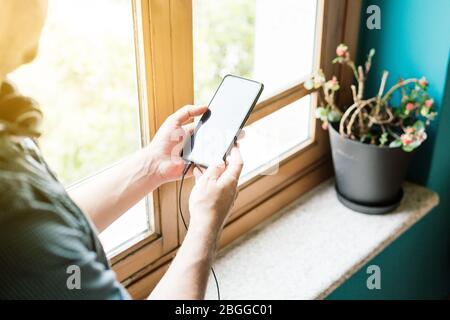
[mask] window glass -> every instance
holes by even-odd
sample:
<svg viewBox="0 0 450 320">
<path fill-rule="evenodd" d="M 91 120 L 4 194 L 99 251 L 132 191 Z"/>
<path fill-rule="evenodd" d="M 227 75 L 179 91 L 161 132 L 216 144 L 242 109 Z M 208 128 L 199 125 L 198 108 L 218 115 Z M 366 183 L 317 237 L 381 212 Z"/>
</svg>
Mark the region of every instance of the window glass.
<svg viewBox="0 0 450 320">
<path fill-rule="evenodd" d="M 252 78 L 257 81 L 264 83 L 265 87 L 262 100 L 297 83 L 312 71 L 315 36 L 316 10 L 316 0 L 281 0 L 277 1 L 269 0 L 193 0 L 193 14 L 195 99 L 196 103 L 207 104 L 225 74 L 232 74 Z"/>
<path fill-rule="evenodd" d="M 307 96 L 253 123 L 245 128 L 245 137 L 240 143 L 240 147 L 244 163 L 241 182 L 245 181 L 257 174 L 276 174 L 279 162 L 291 151 L 295 150 L 299 145 L 310 138 L 311 126 L 311 96 Z"/>
<path fill-rule="evenodd" d="M 43 134 L 40 143 L 43 153 L 49 164 L 64 184 L 69 185 L 91 176 L 139 149 L 142 145 L 134 38 L 134 26 L 131 0 L 102 0 L 88 1 L 66 0 L 50 0 L 47 22 L 42 35 L 39 56 L 34 62 L 19 69 L 11 77 L 23 93 L 36 99 L 40 104 L 44 113 Z M 149 217 L 145 199 L 103 233 L 101 237 L 108 252 L 141 234 L 149 231 Z M 98 190 L 100 198 L 102 190 Z"/>
</svg>

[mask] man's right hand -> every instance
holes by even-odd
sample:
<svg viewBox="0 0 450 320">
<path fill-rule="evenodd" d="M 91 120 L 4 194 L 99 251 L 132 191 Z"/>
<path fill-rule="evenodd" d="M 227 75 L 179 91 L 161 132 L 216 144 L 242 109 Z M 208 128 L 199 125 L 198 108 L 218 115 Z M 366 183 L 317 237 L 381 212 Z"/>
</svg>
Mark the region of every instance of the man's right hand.
<svg viewBox="0 0 450 320">
<path fill-rule="evenodd" d="M 206 228 L 208 231 L 218 235 L 223 227 L 227 217 L 231 210 L 237 197 L 238 192 L 237 190 L 238 182 L 243 166 L 242 158 L 238 147 L 234 147 L 227 159 L 227 164 L 224 163 L 210 166 L 207 170 L 202 173 L 200 169 L 196 167 L 193 172 L 196 179 L 196 183 L 190 195 L 189 206 L 191 216 L 190 225 L 194 227 Z"/>
<path fill-rule="evenodd" d="M 175 258 L 164 276 L 150 296 L 151 299 L 204 299 L 209 275 L 221 231 L 237 196 L 237 187 L 243 164 L 239 149 L 235 147 L 227 160 L 227 165 L 223 164 L 210 167 L 202 173 L 199 168 L 195 168 L 193 172 L 197 182 L 190 195 L 189 206 L 191 215 L 190 226 L 182 245 L 179 249 Z"/>
</svg>

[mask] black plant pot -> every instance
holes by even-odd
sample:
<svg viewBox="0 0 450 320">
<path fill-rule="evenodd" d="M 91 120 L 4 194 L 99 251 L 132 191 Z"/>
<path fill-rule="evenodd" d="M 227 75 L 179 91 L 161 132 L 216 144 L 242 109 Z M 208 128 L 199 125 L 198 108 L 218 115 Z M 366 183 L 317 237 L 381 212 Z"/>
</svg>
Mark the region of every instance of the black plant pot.
<svg viewBox="0 0 450 320">
<path fill-rule="evenodd" d="M 336 190 L 339 200 L 346 206 L 356 211 L 369 214 L 382 214 L 387 213 L 395 209 L 401 201 L 403 196 L 402 183 L 405 177 L 412 154 L 404 151 L 400 148 L 395 148 L 383 147 L 366 144 L 346 138 L 342 137 L 334 126 L 330 126 L 329 130 L 332 153 L 336 179 Z"/>
</svg>

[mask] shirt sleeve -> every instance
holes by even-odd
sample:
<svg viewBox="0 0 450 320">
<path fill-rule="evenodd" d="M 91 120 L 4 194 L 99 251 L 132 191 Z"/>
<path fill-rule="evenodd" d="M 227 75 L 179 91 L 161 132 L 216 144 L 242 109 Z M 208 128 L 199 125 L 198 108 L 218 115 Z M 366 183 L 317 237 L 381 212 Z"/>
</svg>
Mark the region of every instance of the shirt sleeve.
<svg viewBox="0 0 450 320">
<path fill-rule="evenodd" d="M 29 208 L 19 210 L 1 221 L 0 244 L 0 269 L 2 273 L 0 277 L 0 299 L 78 299 L 82 300 L 129 299 L 129 295 L 123 286 L 116 280 L 115 273 L 99 259 L 95 250 L 89 248 L 89 244 L 92 239 L 80 228 L 72 228 L 66 220 L 68 218 L 57 213 L 58 208 L 48 204 L 39 203 Z"/>
</svg>

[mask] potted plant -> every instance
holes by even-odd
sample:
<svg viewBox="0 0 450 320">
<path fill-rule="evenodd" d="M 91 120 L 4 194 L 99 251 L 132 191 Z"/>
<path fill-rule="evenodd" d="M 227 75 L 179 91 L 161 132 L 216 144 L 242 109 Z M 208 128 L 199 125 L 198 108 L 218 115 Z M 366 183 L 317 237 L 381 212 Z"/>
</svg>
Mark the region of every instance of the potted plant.
<svg viewBox="0 0 450 320">
<path fill-rule="evenodd" d="M 370 70 L 375 52 L 374 48 L 370 51 L 364 65 L 356 66 L 345 44 L 337 46 L 337 57 L 332 61 L 346 66 L 352 70 L 357 84 L 350 87 L 353 98 L 353 104 L 342 110 L 335 103 L 335 93 L 341 89 L 336 77 L 327 81 L 321 69 L 312 75 L 304 84 L 307 90 L 320 89 L 320 102 L 316 112 L 316 117 L 321 120 L 323 129 L 329 130 L 333 161 L 336 177 L 336 189 L 339 200 L 345 205 L 357 211 L 372 214 L 381 214 L 391 211 L 397 207 L 403 196 L 402 185 L 412 153 L 427 139 L 426 128 L 435 117 L 434 102 L 427 92 L 428 84 L 425 78 L 400 80 L 388 90 L 385 90 L 388 74 L 387 70 L 383 74 L 377 96 L 368 98 L 364 96 L 365 83 Z"/>
</svg>

